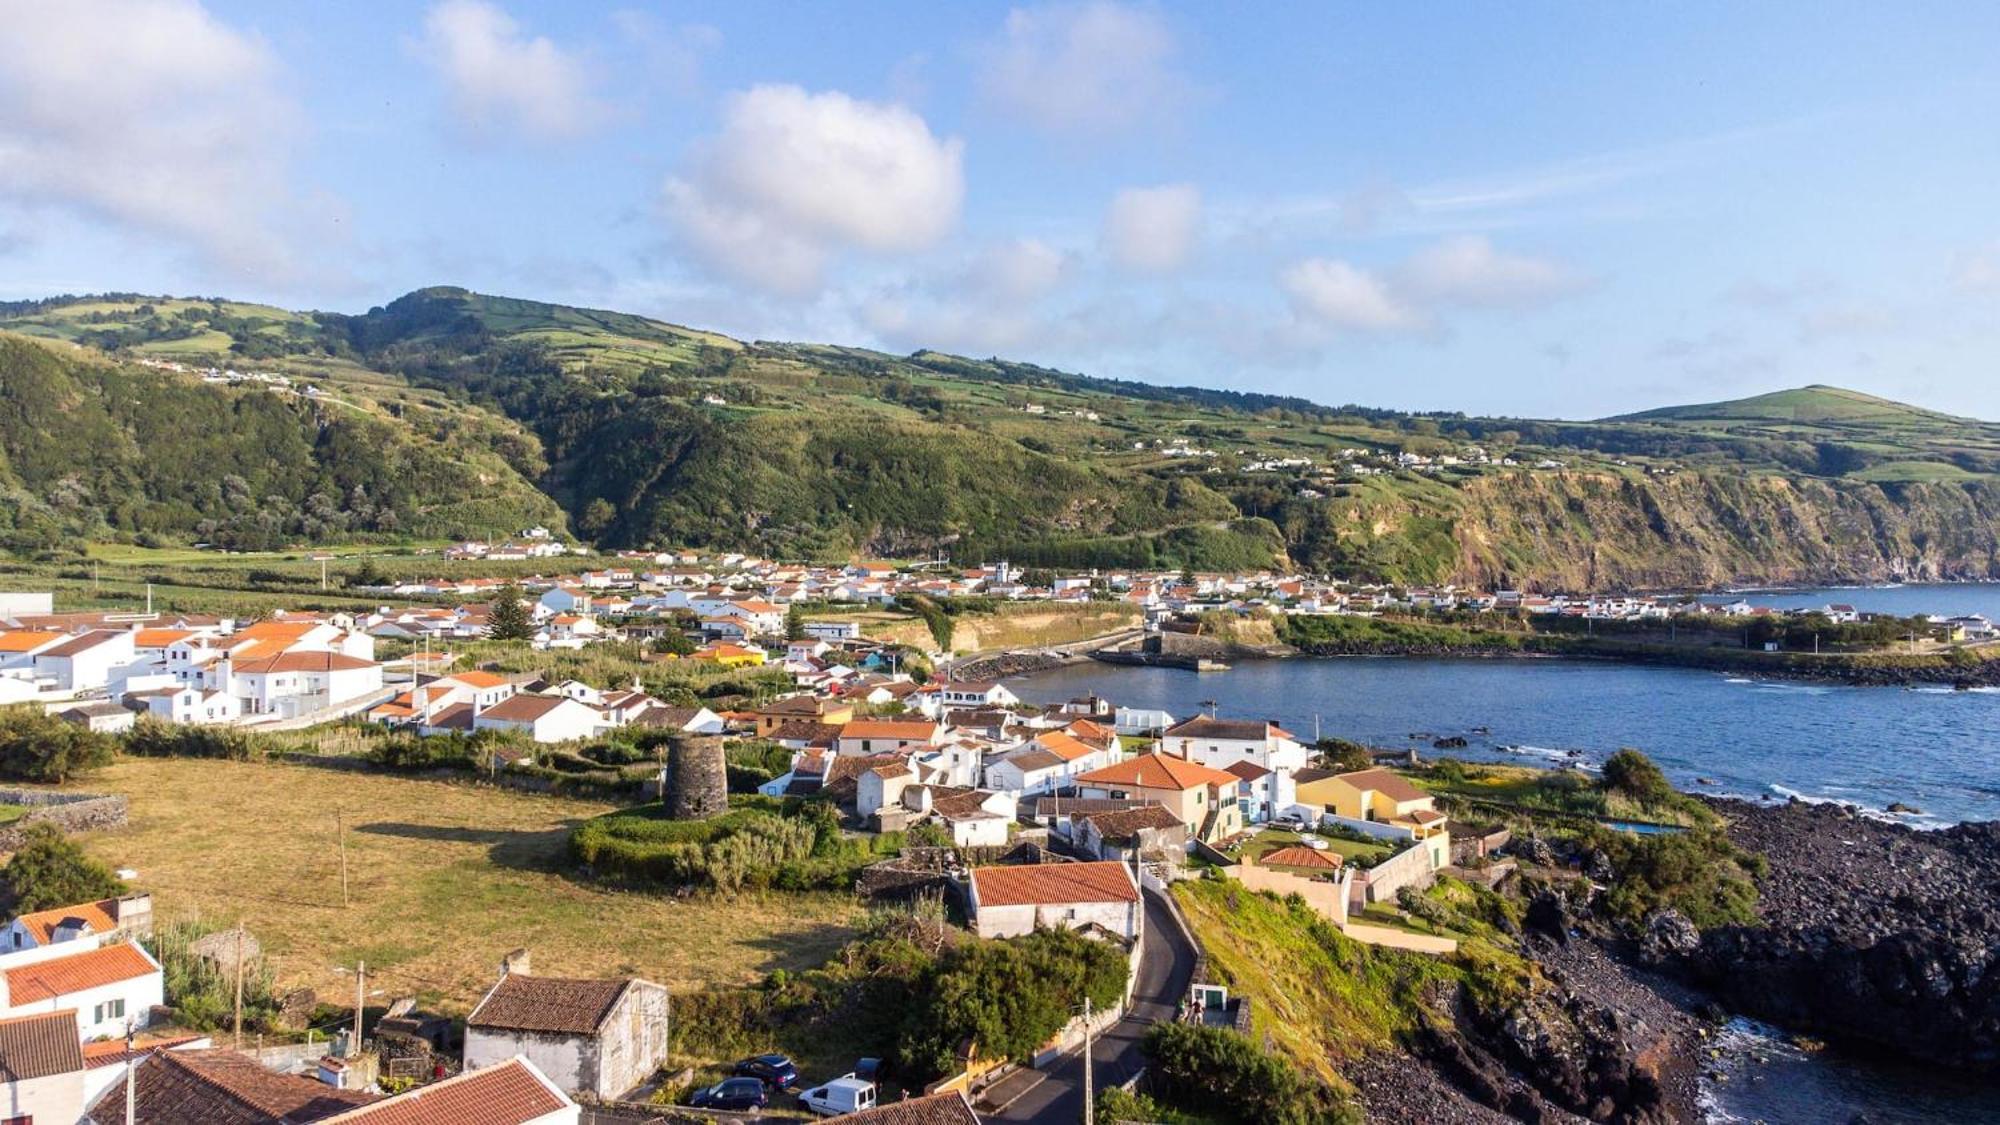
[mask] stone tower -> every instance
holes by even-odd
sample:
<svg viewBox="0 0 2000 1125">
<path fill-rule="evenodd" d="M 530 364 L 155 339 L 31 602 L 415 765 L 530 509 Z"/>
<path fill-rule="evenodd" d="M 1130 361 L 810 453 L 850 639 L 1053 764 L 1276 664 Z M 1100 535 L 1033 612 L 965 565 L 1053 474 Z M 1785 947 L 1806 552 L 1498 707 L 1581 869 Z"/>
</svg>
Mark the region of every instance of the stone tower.
<svg viewBox="0 0 2000 1125">
<path fill-rule="evenodd" d="M 667 815 L 673 820 L 692 820 L 705 819 L 726 811 L 728 805 L 727 776 L 722 736 L 683 732 L 669 738 L 665 800 Z"/>
</svg>

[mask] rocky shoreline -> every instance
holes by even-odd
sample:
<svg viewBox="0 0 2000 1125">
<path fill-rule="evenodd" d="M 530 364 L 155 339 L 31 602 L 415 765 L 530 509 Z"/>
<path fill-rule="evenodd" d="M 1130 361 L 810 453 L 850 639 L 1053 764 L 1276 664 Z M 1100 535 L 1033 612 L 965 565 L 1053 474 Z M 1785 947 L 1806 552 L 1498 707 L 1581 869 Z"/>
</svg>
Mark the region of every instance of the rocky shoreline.
<svg viewBox="0 0 2000 1125">
<path fill-rule="evenodd" d="M 1807 658 L 1804 654 L 1781 654 L 1789 659 L 1768 660 L 1758 653 L 1734 650 L 1648 648 L 1638 651 L 1611 645 L 1591 646 L 1510 647 L 1498 644 L 1368 644 L 1319 642 L 1300 646 L 1297 656 L 1313 658 L 1366 657 L 1397 657 L 1447 659 L 1532 660 L 1569 659 L 1688 668 L 1777 680 L 1844 684 L 1854 686 L 1945 686 L 1965 689 L 2000 686 L 2000 660 L 1987 660 L 1976 666 L 1960 668 L 1943 664 L 1863 664 L 1832 657 Z"/>
</svg>

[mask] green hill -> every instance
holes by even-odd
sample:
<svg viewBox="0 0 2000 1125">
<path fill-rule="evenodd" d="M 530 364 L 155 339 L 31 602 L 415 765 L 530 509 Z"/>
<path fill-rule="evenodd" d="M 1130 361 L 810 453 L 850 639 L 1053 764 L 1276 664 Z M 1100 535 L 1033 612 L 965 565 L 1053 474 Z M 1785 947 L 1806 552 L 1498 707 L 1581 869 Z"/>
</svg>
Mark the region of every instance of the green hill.
<svg viewBox="0 0 2000 1125">
<path fill-rule="evenodd" d="M 333 519 L 277 515 L 270 536 L 457 534 L 561 518 L 579 535 L 608 547 L 685 544 L 821 558 L 946 554 L 1048 566 L 1247 568 L 1282 563 L 1367 579 L 1572 588 L 2000 574 L 2000 428 L 1823 386 L 1593 422 L 1409 414 L 1285 397 L 1107 380 L 997 359 L 738 339 L 638 316 L 432 287 L 359 315 L 291 312 L 227 301 L 116 295 L 0 305 L 0 327 L 43 338 L 81 383 L 164 388 L 287 416 L 263 433 L 208 427 L 209 465 L 260 466 L 287 505 L 330 496 Z M 121 469 L 85 477 L 135 482 L 147 515 L 110 505 L 91 535 L 206 538 L 247 518 L 200 494 L 178 452 L 150 457 L 159 441 L 119 395 L 99 396 L 92 410 Z M 13 480 L 45 506 L 66 462 L 16 426 L 0 440 Z M 325 391 L 324 399 L 209 386 L 139 361 L 277 372 Z M 330 478 L 363 477 L 395 495 L 388 527 L 325 491 Z M 331 435 L 360 431 L 401 466 L 389 471 L 369 452 L 349 464 Z"/>
</svg>

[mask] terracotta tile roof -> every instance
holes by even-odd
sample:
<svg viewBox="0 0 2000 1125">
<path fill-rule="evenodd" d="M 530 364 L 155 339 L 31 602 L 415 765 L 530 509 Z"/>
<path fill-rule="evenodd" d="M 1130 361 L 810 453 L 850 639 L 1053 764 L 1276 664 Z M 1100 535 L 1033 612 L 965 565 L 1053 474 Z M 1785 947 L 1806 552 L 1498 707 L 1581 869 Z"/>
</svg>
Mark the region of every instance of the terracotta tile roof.
<svg viewBox="0 0 2000 1125">
<path fill-rule="evenodd" d="M 112 630 L 100 630 L 83 633 L 73 636 L 56 646 L 36 653 L 37 657 L 45 656 L 54 657 L 70 657 L 130 635 L 122 631 Z"/>
<path fill-rule="evenodd" d="M 1065 764 L 1065 760 L 1054 753 L 1038 747 L 1031 747 L 1007 755 L 1005 761 L 1024 773 L 1045 769 L 1060 767 Z"/>
<path fill-rule="evenodd" d="M 116 905 L 116 899 L 104 899 L 99 901 L 38 911 L 18 916 L 15 920 L 33 937 L 38 945 L 48 945 L 54 929 L 66 919 L 75 918 L 87 923 L 93 933 L 108 933 L 118 928 L 112 912 Z"/>
<path fill-rule="evenodd" d="M 1075 818 L 1089 822 L 1100 836 L 1107 840 L 1126 840 L 1145 829 L 1172 829 L 1186 826 L 1171 810 L 1162 805 L 1150 804 L 1134 808 L 1104 812 L 1085 813 Z"/>
<path fill-rule="evenodd" d="M 320 1121 L 378 1099 L 378 1095 L 336 1089 L 312 1079 L 272 1072 L 245 1055 L 222 1049 L 158 1051 L 136 1066 L 134 1080 L 137 1123 L 198 1122 L 202 1125 L 284 1125 Z M 127 1125 L 124 1084 L 115 1082 L 91 1108 L 91 1119 L 99 1125 Z"/>
<path fill-rule="evenodd" d="M 1224 767 L 1224 771 L 1232 774 L 1245 781 L 1253 781 L 1269 775 L 1274 771 L 1247 759 L 1242 759 Z"/>
<path fill-rule="evenodd" d="M 0 653 L 28 653 L 60 641 L 64 634 L 45 631 L 12 631 L 0 633 Z"/>
<path fill-rule="evenodd" d="M 502 1064 L 467 1072 L 325 1120 L 331 1125 L 468 1125 L 521 1125 L 575 1104 L 524 1059 L 517 1057 Z"/>
<path fill-rule="evenodd" d="M 51 1012 L 0 1020 L 0 1076 L 10 1083 L 81 1071 L 85 1066 L 74 1013 L 67 1010 Z"/>
<path fill-rule="evenodd" d="M 450 675 L 432 683 L 453 683 L 477 689 L 505 686 L 509 681 L 504 677 L 490 672 L 474 670 Z"/>
<path fill-rule="evenodd" d="M 1078 902 L 1136 902 L 1140 897 L 1130 873 L 1121 862 L 1097 862 L 983 867 L 972 870 L 972 881 L 978 907 L 1018 905 L 1051 905 Z"/>
<path fill-rule="evenodd" d="M 1127 798 L 1092 798 L 1041 796 L 1034 801 L 1033 813 L 1037 818 L 1063 815 L 1076 816 L 1102 812 L 1119 811 L 1143 806 L 1149 802 Z"/>
<path fill-rule="evenodd" d="M 1281 734 L 1274 724 L 1261 720 L 1230 720 L 1198 715 L 1167 729 L 1164 734 L 1169 737 L 1210 738 L 1228 740 L 1261 741 L 1273 734 Z"/>
<path fill-rule="evenodd" d="M 1396 802 L 1412 801 L 1426 799 L 1429 795 L 1404 778 L 1387 769 L 1375 768 L 1338 774 L 1340 780 L 1359 790 L 1373 790 Z"/>
<path fill-rule="evenodd" d="M 135 646 L 141 648 L 164 648 L 174 643 L 189 638 L 195 634 L 189 630 L 156 628 L 138 630 L 134 637 Z"/>
<path fill-rule="evenodd" d="M 962 1093 L 954 1091 L 881 1104 L 873 1108 L 842 1116 L 836 1119 L 846 1125 L 980 1125 L 980 1119 Z"/>
<path fill-rule="evenodd" d="M 935 735 L 936 727 L 934 723 L 886 720 L 855 720 L 841 726 L 841 737 L 917 741 L 927 741 Z"/>
<path fill-rule="evenodd" d="M 81 1045 L 84 1064 L 88 1069 L 119 1064 L 137 1058 L 142 1058 L 157 1050 L 163 1050 L 201 1041 L 205 1036 L 193 1034 L 174 1036 L 138 1036 L 129 1050 L 123 1038 L 97 1041 Z"/>
<path fill-rule="evenodd" d="M 18 1006 L 144 976 L 159 971 L 157 965 L 135 943 L 123 942 L 76 954 L 38 962 L 4 971 L 9 1004 Z"/>
<path fill-rule="evenodd" d="M 1341 866 L 1342 860 L 1339 855 L 1302 845 L 1294 845 L 1273 851 L 1263 856 L 1258 862 L 1260 866 L 1281 866 L 1335 869 Z"/>
<path fill-rule="evenodd" d="M 502 979 L 466 1020 L 468 1027 L 594 1035 L 632 981 L 558 978 L 512 973 Z"/>
<path fill-rule="evenodd" d="M 1154 752 L 1079 775 L 1075 778 L 1079 783 L 1098 785 L 1121 785 L 1146 788 L 1184 791 L 1207 785 L 1234 786 L 1240 781 L 1235 775 L 1180 758 Z"/>
<path fill-rule="evenodd" d="M 1038 746 L 1066 762 L 1072 762 L 1096 753 L 1098 749 L 1088 745 L 1072 735 L 1057 731 L 1042 733 L 1034 740 Z"/>
<path fill-rule="evenodd" d="M 480 717 L 502 721 L 532 723 L 555 709 L 566 701 L 566 697 L 516 694 L 480 712 Z"/>
<path fill-rule="evenodd" d="M 235 671 L 242 674 L 264 674 L 294 672 L 322 672 L 358 670 L 376 666 L 372 661 L 328 651 L 300 651 L 296 652 L 282 652 L 261 659 L 237 660 Z"/>
</svg>

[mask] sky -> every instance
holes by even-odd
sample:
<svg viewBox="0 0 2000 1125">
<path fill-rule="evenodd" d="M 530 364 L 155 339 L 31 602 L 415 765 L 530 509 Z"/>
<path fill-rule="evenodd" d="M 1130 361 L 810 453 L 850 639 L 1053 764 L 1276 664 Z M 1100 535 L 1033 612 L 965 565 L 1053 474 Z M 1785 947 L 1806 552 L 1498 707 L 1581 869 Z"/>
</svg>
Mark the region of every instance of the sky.
<svg viewBox="0 0 2000 1125">
<path fill-rule="evenodd" d="M 356 313 L 428 284 L 628 311 L 741 336 L 1004 356 L 1097 375 L 1298 395 L 1325 403 L 1575 419 L 1825 382 L 1986 419 L 2000 416 L 2000 6 L 1988 3 L 1328 4 L 635 3 L 0 0 L 0 300 L 103 291 L 210 295 Z"/>
</svg>

